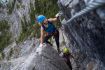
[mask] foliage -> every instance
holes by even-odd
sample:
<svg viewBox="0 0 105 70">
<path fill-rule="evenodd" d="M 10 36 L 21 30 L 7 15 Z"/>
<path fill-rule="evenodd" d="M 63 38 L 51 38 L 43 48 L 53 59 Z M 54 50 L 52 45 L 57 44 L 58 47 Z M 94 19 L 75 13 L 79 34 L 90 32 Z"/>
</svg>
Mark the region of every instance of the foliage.
<svg viewBox="0 0 105 70">
<path fill-rule="evenodd" d="M 30 3 L 30 8 L 31 12 L 30 13 L 30 18 L 32 26 L 32 31 L 31 35 L 35 37 L 39 38 L 40 34 L 40 29 L 39 31 L 40 26 L 36 23 L 35 22 L 35 13 L 36 15 L 35 11 L 35 7 Z"/>
<path fill-rule="evenodd" d="M 19 9 L 21 6 L 21 4 L 19 3 L 16 4 L 17 9 Z"/>
<path fill-rule="evenodd" d="M 47 0 L 35 0 L 35 9 L 36 7 L 35 13 L 37 14 L 41 14 L 45 15 L 49 18 L 50 17 L 54 17 L 55 15 L 58 11 L 57 0 L 49 0 L 51 1 Z"/>
<path fill-rule="evenodd" d="M 10 42 L 11 35 L 9 31 L 8 31 L 10 27 L 7 21 L 3 20 L 1 21 L 0 22 L 0 33 L 1 31 L 0 38 L 0 49 L 1 53 L 3 50 Z"/>
<path fill-rule="evenodd" d="M 24 21 L 22 20 L 21 19 L 22 31 L 19 38 L 17 42 L 21 42 L 25 40 L 31 33 L 32 32 L 32 28 L 30 27 L 32 27 L 31 23 L 27 22 L 25 16 L 23 17 L 24 19 Z"/>
<path fill-rule="evenodd" d="M 14 9 L 16 0 L 13 0 L 11 3 L 11 0 L 10 0 L 8 4 L 7 3 L 8 10 L 8 14 L 12 14 L 12 12 Z"/>
</svg>

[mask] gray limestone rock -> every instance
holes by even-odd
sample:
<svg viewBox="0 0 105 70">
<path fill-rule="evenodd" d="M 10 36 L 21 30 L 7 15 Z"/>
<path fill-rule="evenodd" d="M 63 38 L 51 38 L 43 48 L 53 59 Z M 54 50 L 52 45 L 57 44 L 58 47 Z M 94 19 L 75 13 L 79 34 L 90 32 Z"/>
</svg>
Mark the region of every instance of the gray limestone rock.
<svg viewBox="0 0 105 70">
<path fill-rule="evenodd" d="M 0 70 L 70 70 L 68 66 L 66 64 L 63 58 L 59 56 L 59 54 L 57 52 L 52 46 L 44 44 L 44 46 L 42 47 L 38 47 L 35 49 L 34 47 L 28 46 L 26 47 L 33 48 L 32 50 L 28 49 L 29 48 L 25 49 L 24 47 L 26 45 L 22 46 L 23 48 L 20 50 L 26 49 L 24 51 L 24 55 L 23 53 L 22 56 L 16 58 L 12 58 L 14 59 L 8 60 L 0 61 L 0 67 L 1 65 Z M 21 51 L 20 54 L 21 56 Z M 15 56 L 15 53 L 14 54 Z"/>
<path fill-rule="evenodd" d="M 69 40 L 69 45 L 68 45 L 70 48 L 72 52 L 72 53 L 74 56 L 75 57 L 74 62 L 72 61 L 73 66 L 74 70 L 105 70 L 105 53 L 104 55 L 105 51 L 105 25 L 104 14 L 105 14 L 104 10 L 105 4 L 105 0 L 80 0 L 76 3 L 73 2 L 76 0 L 71 0 L 73 1 L 72 2 L 68 4 L 69 1 L 72 1 L 70 0 L 64 0 L 66 1 L 62 0 L 58 0 L 58 4 L 64 16 L 64 20 L 62 22 L 64 29 L 66 35 Z M 66 5 L 67 3 L 68 5 L 68 6 Z"/>
</svg>

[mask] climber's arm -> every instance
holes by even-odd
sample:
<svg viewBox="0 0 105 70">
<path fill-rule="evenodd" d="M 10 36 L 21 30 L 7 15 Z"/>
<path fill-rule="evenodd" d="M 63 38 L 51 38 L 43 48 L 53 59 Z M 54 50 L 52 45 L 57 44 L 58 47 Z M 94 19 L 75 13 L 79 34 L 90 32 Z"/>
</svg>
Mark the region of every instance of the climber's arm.
<svg viewBox="0 0 105 70">
<path fill-rule="evenodd" d="M 57 22 L 58 18 L 56 17 L 54 18 L 49 18 L 48 21 L 53 22 Z"/>
<path fill-rule="evenodd" d="M 44 31 L 41 27 L 41 34 L 40 39 L 40 43 L 43 44 L 44 32 Z"/>
<path fill-rule="evenodd" d="M 59 14 L 58 12 L 55 16 L 55 18 L 49 18 L 48 21 L 55 22 L 57 22 L 59 19 Z"/>
</svg>

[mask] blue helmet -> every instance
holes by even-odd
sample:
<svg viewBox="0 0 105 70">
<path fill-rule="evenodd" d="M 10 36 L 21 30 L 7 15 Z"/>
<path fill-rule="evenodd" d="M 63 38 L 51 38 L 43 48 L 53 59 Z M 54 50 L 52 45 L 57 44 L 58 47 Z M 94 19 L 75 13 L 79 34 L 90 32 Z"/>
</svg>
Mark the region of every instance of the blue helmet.
<svg viewBox="0 0 105 70">
<path fill-rule="evenodd" d="M 41 23 L 47 18 L 43 15 L 39 15 L 37 18 L 37 22 L 40 23 Z"/>
</svg>

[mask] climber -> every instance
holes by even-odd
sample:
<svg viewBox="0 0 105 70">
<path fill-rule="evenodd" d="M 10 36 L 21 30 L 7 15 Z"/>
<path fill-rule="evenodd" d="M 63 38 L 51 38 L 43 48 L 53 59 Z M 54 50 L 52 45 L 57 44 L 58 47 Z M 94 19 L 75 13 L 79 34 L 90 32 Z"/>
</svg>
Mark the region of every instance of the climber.
<svg viewBox="0 0 105 70">
<path fill-rule="evenodd" d="M 47 19 L 44 15 L 39 15 L 36 19 L 37 21 L 41 27 L 41 33 L 40 42 L 40 46 L 43 46 L 43 43 L 47 43 L 51 45 L 53 45 L 48 41 L 49 39 L 50 38 L 53 36 L 55 39 L 57 47 L 58 52 L 60 52 L 59 45 L 59 32 L 56 27 L 55 27 L 53 23 L 57 21 L 59 16 L 59 14 L 57 14 L 55 18 L 51 18 Z"/>
<path fill-rule="evenodd" d="M 62 56 L 64 60 L 71 70 L 72 70 L 71 61 L 70 63 L 70 58 L 74 58 L 71 54 L 68 48 L 66 47 L 64 48 L 63 49 L 63 50 L 61 54 L 60 53 L 61 58 Z"/>
</svg>

